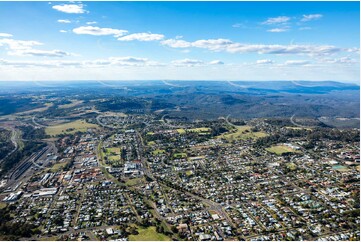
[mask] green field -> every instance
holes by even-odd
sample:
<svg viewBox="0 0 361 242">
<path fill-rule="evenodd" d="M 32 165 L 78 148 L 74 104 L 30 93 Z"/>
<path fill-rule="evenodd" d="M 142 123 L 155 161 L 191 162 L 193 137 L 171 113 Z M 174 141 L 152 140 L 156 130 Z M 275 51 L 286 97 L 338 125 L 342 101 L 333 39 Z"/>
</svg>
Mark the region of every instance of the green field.
<svg viewBox="0 0 361 242">
<path fill-rule="evenodd" d="M 50 236 L 48 237 L 41 237 L 37 239 L 40 241 L 56 241 L 58 238 L 58 236 Z"/>
<path fill-rule="evenodd" d="M 186 133 L 185 129 L 181 128 L 176 130 L 178 131 L 177 132 L 180 134 L 185 134 Z"/>
<path fill-rule="evenodd" d="M 206 127 L 201 127 L 199 128 L 188 129 L 185 131 L 189 132 L 202 133 L 206 133 L 211 131 L 211 129 Z"/>
<path fill-rule="evenodd" d="M 139 228 L 136 230 L 140 233 L 137 235 L 130 235 L 129 238 L 130 241 L 170 241 L 171 239 L 167 236 L 163 234 L 156 232 L 156 227 L 154 226 L 150 226 L 152 227 L 144 228 Z"/>
<path fill-rule="evenodd" d="M 145 183 L 144 182 L 142 178 L 135 178 L 133 179 L 128 179 L 130 180 L 126 181 L 126 185 L 129 186 L 133 186 L 141 183 Z"/>
<path fill-rule="evenodd" d="M 291 152 L 292 153 L 299 153 L 299 151 L 297 151 L 292 148 L 288 146 L 282 145 L 274 145 L 276 146 L 272 146 L 268 148 L 266 148 L 266 150 L 277 155 L 282 155 L 282 154 Z"/>
<path fill-rule="evenodd" d="M 236 132 L 223 134 L 217 137 L 218 138 L 223 138 L 229 141 L 231 141 L 239 139 L 243 140 L 250 139 L 256 139 L 258 138 L 267 136 L 267 134 L 263 132 L 255 132 L 251 131 L 252 126 L 237 126 L 236 128 Z"/>
<path fill-rule="evenodd" d="M 193 175 L 193 171 L 189 170 L 187 172 L 186 170 L 186 175 L 189 176 Z"/>
<path fill-rule="evenodd" d="M 120 159 L 119 155 L 110 155 L 112 156 L 107 156 L 107 160 L 112 162 L 119 161 L 120 161 Z"/>
<path fill-rule="evenodd" d="M 187 156 L 187 154 L 185 153 L 176 153 L 172 156 L 175 158 L 179 158 L 177 159 L 182 158 L 186 158 Z"/>
<path fill-rule="evenodd" d="M 0 202 L 0 209 L 2 209 L 6 207 L 8 205 L 6 203 L 2 202 Z"/>
<path fill-rule="evenodd" d="M 54 164 L 50 170 L 51 172 L 55 172 L 63 168 L 67 163 L 65 162 L 61 162 L 63 163 L 58 163 Z"/>
<path fill-rule="evenodd" d="M 17 113 L 15 114 L 21 115 L 28 114 L 34 112 L 41 112 L 45 111 L 54 105 L 54 104 L 50 102 L 51 103 L 47 103 L 43 104 L 45 105 L 45 107 L 39 108 L 34 109 L 22 112 Z"/>
<path fill-rule="evenodd" d="M 158 149 L 151 152 L 153 153 L 151 154 L 156 155 L 165 153 L 165 150 Z"/>
<path fill-rule="evenodd" d="M 114 147 L 112 148 L 106 148 L 106 155 L 120 155 L 121 153 L 120 148 Z"/>
<path fill-rule="evenodd" d="M 286 164 L 286 167 L 292 171 L 296 170 L 297 168 L 296 164 L 295 164 L 291 162 L 291 163 Z"/>
<path fill-rule="evenodd" d="M 81 100 L 71 100 L 71 102 L 72 103 L 68 104 L 59 105 L 58 108 L 62 109 L 69 108 L 76 106 L 84 102 Z"/>
<path fill-rule="evenodd" d="M 148 146 L 152 146 L 157 144 L 153 141 L 149 141 L 147 144 Z"/>
<path fill-rule="evenodd" d="M 46 127 L 45 131 L 47 135 L 55 136 L 61 134 L 72 134 L 78 132 L 84 132 L 89 128 L 96 128 L 99 126 L 95 124 L 88 123 L 84 120 L 77 120 L 72 122 L 51 126 Z"/>
</svg>

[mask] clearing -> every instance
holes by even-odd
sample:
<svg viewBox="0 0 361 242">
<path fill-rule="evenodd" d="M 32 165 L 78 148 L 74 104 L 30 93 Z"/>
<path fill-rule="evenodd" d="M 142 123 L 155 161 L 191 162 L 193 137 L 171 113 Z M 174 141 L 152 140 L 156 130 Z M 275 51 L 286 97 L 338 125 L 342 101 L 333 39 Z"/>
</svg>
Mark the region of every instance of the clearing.
<svg viewBox="0 0 361 242">
<path fill-rule="evenodd" d="M 187 158 L 187 154 L 185 153 L 175 153 L 173 156 L 173 157 L 178 159 L 181 158 Z"/>
<path fill-rule="evenodd" d="M 255 140 L 255 139 L 267 136 L 267 134 L 263 132 L 258 131 L 256 132 L 251 131 L 252 126 L 248 126 L 244 125 L 246 126 L 236 126 L 236 132 L 230 133 L 226 133 L 216 137 L 219 138 L 223 138 L 229 141 L 231 141 L 239 139 L 244 140 L 251 139 Z"/>
<path fill-rule="evenodd" d="M 68 163 L 66 162 L 61 162 L 63 163 L 58 163 L 54 164 L 50 170 L 52 171 L 50 172 L 54 172 L 58 171 L 58 170 L 63 168 Z"/>
<path fill-rule="evenodd" d="M 68 104 L 59 105 L 58 108 L 63 109 L 70 108 L 78 105 L 83 103 L 83 101 L 81 100 L 70 100 L 71 102 L 72 103 Z"/>
<path fill-rule="evenodd" d="M 72 122 L 51 126 L 46 127 L 45 131 L 47 135 L 55 136 L 61 134 L 73 134 L 77 132 L 84 132 L 89 128 L 96 128 L 100 127 L 96 124 L 87 123 L 85 120 L 77 120 Z"/>
<path fill-rule="evenodd" d="M 284 145 L 274 145 L 276 146 L 272 146 L 268 148 L 266 148 L 266 150 L 272 153 L 275 153 L 277 155 L 281 155 L 285 153 L 298 153 L 301 151 L 298 151 L 288 146 Z"/>
<path fill-rule="evenodd" d="M 171 239 L 167 236 L 163 234 L 156 232 L 156 227 L 154 226 L 153 226 L 146 228 L 142 228 L 138 227 L 137 231 L 140 233 L 137 235 L 130 235 L 129 238 L 130 241 L 171 241 Z"/>
</svg>

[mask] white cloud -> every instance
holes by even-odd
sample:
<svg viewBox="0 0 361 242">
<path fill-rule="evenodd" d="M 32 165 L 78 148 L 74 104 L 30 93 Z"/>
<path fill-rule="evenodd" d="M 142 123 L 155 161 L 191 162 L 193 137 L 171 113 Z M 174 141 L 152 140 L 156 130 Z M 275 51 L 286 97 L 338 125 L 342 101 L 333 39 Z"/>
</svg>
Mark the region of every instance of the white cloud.
<svg viewBox="0 0 361 242">
<path fill-rule="evenodd" d="M 235 23 L 237 24 L 233 24 L 232 27 L 237 28 L 244 27 L 244 24 L 240 23 Z"/>
<path fill-rule="evenodd" d="M 193 47 L 202 48 L 208 49 L 214 51 L 218 51 L 228 45 L 233 43 L 228 39 L 210 39 L 206 40 L 198 40 L 192 43 L 192 45 Z"/>
<path fill-rule="evenodd" d="M 175 39 L 168 39 L 160 42 L 162 43 L 160 44 L 164 45 L 174 48 L 186 48 L 191 47 L 191 43 L 183 40 Z"/>
<path fill-rule="evenodd" d="M 118 38 L 118 40 L 123 41 L 132 41 L 136 40 L 141 41 L 153 41 L 162 40 L 164 37 L 164 35 L 160 34 L 142 33 L 136 33 L 128 35 Z"/>
<path fill-rule="evenodd" d="M 96 24 L 98 23 L 96 21 L 89 21 L 91 22 L 87 22 L 85 23 L 89 25 Z"/>
<path fill-rule="evenodd" d="M 43 44 L 37 41 L 31 41 L 17 40 L 6 38 L 4 39 L 0 39 L 0 46 L 4 46 L 6 45 L 11 50 L 19 50 L 28 49 L 32 47 L 33 46 L 38 46 Z"/>
<path fill-rule="evenodd" d="M 65 30 L 59 30 L 59 32 L 63 33 L 67 33 L 67 31 Z"/>
<path fill-rule="evenodd" d="M 303 15 L 303 18 L 300 20 L 303 22 L 305 22 L 319 19 L 323 17 L 323 15 L 319 14 L 312 14 L 308 15 Z"/>
<path fill-rule="evenodd" d="M 263 60 L 258 60 L 257 59 L 256 64 L 270 64 L 274 63 L 274 61 L 267 59 L 261 59 Z"/>
<path fill-rule="evenodd" d="M 307 26 L 305 27 L 300 27 L 299 30 L 311 30 L 312 28 Z"/>
<path fill-rule="evenodd" d="M 246 44 L 233 42 L 227 39 L 217 39 L 199 40 L 192 42 L 190 42 L 183 40 L 168 39 L 168 40 L 161 41 L 161 44 L 174 48 L 189 48 L 191 47 L 208 49 L 208 50 L 216 52 L 223 51 L 230 53 L 247 53 L 270 54 L 295 54 L 318 55 L 323 55 L 332 54 L 337 52 L 346 51 L 346 49 L 339 48 L 331 45 L 280 45 L 276 44 L 272 45 L 258 44 Z"/>
<path fill-rule="evenodd" d="M 188 66 L 188 67 L 201 65 L 205 63 L 204 62 L 200 60 L 192 59 L 184 59 L 180 60 L 175 60 L 171 62 L 173 65 L 178 66 Z"/>
<path fill-rule="evenodd" d="M 87 11 L 83 9 L 84 5 L 82 4 L 65 4 L 61 5 L 54 5 L 52 8 L 59 11 L 66 13 L 78 14 L 82 14 L 86 12 Z"/>
<path fill-rule="evenodd" d="M 4 33 L 0 33 L 0 37 L 4 37 L 7 38 L 14 36 L 12 34 Z"/>
<path fill-rule="evenodd" d="M 16 50 L 9 52 L 10 55 L 21 56 L 34 56 L 53 57 L 62 57 L 72 55 L 69 53 L 64 51 L 58 50 L 53 50 L 47 51 L 49 50 L 28 49 L 24 49 L 26 50 Z"/>
<path fill-rule="evenodd" d="M 60 57 L 72 55 L 69 53 L 64 51 L 58 50 L 43 50 L 35 49 L 32 47 L 43 45 L 43 44 L 37 41 L 26 41 L 22 40 L 6 39 L 0 39 L 0 46 L 5 46 L 9 49 L 8 53 L 9 55 L 22 56 L 37 56 L 56 57 Z"/>
<path fill-rule="evenodd" d="M 335 64 L 351 64 L 358 63 L 358 60 L 348 57 L 343 57 L 339 58 L 333 58 L 335 59 L 329 58 L 325 58 L 321 60 L 322 63 Z"/>
<path fill-rule="evenodd" d="M 285 65 L 305 65 L 310 64 L 310 61 L 304 60 L 289 60 L 285 62 Z"/>
<path fill-rule="evenodd" d="M 278 17 L 272 18 L 268 18 L 267 20 L 262 23 L 263 24 L 269 25 L 276 24 L 280 24 L 287 23 L 290 19 L 290 17 L 284 16 L 280 16 Z"/>
<path fill-rule="evenodd" d="M 124 30 L 109 28 L 102 28 L 91 26 L 80 26 L 82 27 L 74 28 L 73 31 L 74 33 L 79 34 L 92 35 L 99 36 L 108 35 L 112 35 L 116 37 L 119 37 L 127 33 L 129 31 Z"/>
<path fill-rule="evenodd" d="M 211 65 L 222 65 L 225 63 L 223 61 L 219 60 L 214 60 L 208 63 Z"/>
<path fill-rule="evenodd" d="M 67 19 L 60 19 L 56 21 L 59 23 L 67 23 L 65 24 L 71 23 L 71 21 Z"/>
<path fill-rule="evenodd" d="M 289 30 L 288 28 L 275 28 L 267 30 L 267 32 L 271 32 L 276 33 L 285 32 Z"/>
<path fill-rule="evenodd" d="M 4 60 L 0 59 L 0 66 L 2 65 L 18 67 L 30 67 L 34 66 L 43 67 L 78 67 L 82 68 L 105 67 L 110 66 L 117 67 L 122 66 L 127 67 L 127 66 L 131 67 L 154 66 L 159 66 L 164 65 L 154 61 L 150 60 L 146 58 L 143 58 L 127 56 L 128 57 L 110 57 L 106 59 L 87 60 L 81 61 L 58 60 L 36 61 L 12 61 Z"/>
</svg>

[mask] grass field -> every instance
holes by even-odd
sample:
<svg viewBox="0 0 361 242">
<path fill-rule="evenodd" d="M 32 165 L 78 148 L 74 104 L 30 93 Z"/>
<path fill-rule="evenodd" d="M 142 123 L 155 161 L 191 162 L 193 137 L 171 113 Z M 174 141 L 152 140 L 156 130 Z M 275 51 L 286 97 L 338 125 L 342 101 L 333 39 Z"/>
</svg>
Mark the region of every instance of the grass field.
<svg viewBox="0 0 361 242">
<path fill-rule="evenodd" d="M 120 155 L 121 152 L 120 149 L 121 148 L 115 147 L 111 148 L 106 148 L 106 155 Z"/>
<path fill-rule="evenodd" d="M 186 175 L 189 176 L 193 175 L 193 171 L 189 170 L 187 172 L 186 170 Z"/>
<path fill-rule="evenodd" d="M 178 131 L 177 132 L 180 134 L 185 134 L 186 133 L 185 129 L 181 128 L 176 130 Z"/>
<path fill-rule="evenodd" d="M 185 130 L 188 132 L 203 133 L 207 133 L 211 131 L 211 129 L 206 127 L 200 127 L 202 128 L 197 128 L 189 129 Z"/>
<path fill-rule="evenodd" d="M 284 127 L 288 129 L 300 130 L 304 129 L 308 130 L 312 130 L 312 128 L 300 127 L 296 127 L 286 126 L 288 127 Z"/>
<path fill-rule="evenodd" d="M 156 232 L 156 227 L 153 226 L 146 228 L 139 228 L 139 226 L 137 231 L 140 233 L 137 235 L 130 235 L 129 238 L 130 241 L 170 241 L 171 239 L 167 236 L 163 234 Z"/>
<path fill-rule="evenodd" d="M 230 133 L 226 133 L 219 136 L 217 137 L 219 138 L 223 138 L 229 141 L 231 141 L 239 139 L 243 140 L 250 139 L 256 139 L 258 138 L 267 136 L 267 134 L 263 132 L 255 132 L 251 131 L 251 126 L 237 126 L 236 129 L 237 129 L 236 132 Z"/>
<path fill-rule="evenodd" d="M 61 109 L 70 108 L 76 106 L 84 102 L 81 100 L 71 100 L 71 103 L 69 104 L 60 105 L 57 107 Z"/>
<path fill-rule="evenodd" d="M 0 209 L 2 209 L 6 207 L 8 205 L 6 203 L 2 202 L 0 202 Z"/>
<path fill-rule="evenodd" d="M 51 236 L 49 237 L 41 237 L 37 239 L 40 241 L 56 241 L 58 238 L 58 236 Z"/>
<path fill-rule="evenodd" d="M 141 178 L 136 178 L 132 179 L 128 179 L 130 180 L 126 181 L 126 185 L 129 186 L 133 186 L 138 184 L 139 183 L 144 183 L 143 179 Z"/>
<path fill-rule="evenodd" d="M 51 103 L 45 103 L 45 105 L 44 103 L 45 107 L 39 108 L 34 109 L 22 112 L 16 113 L 17 115 L 21 115 L 28 114 L 34 112 L 41 112 L 45 111 L 54 105 L 54 104 L 50 102 Z"/>
<path fill-rule="evenodd" d="M 72 122 L 51 126 L 46 127 L 45 131 L 47 135 L 55 136 L 61 134 L 72 134 L 78 132 L 84 132 L 89 128 L 96 128 L 99 126 L 95 124 L 88 123 L 84 120 L 77 120 Z"/>
<path fill-rule="evenodd" d="M 176 153 L 172 156 L 175 158 L 179 158 L 177 159 L 182 158 L 186 158 L 187 156 L 187 154 L 185 153 Z"/>
<path fill-rule="evenodd" d="M 293 153 L 297 153 L 300 151 L 297 151 L 292 148 L 288 146 L 282 145 L 274 145 L 276 146 L 272 146 L 268 148 L 266 148 L 266 150 L 277 155 L 283 155 L 281 154 L 291 152 Z"/>
<path fill-rule="evenodd" d="M 156 150 L 155 150 L 151 153 L 154 155 L 162 154 L 165 153 L 165 150 L 158 149 Z"/>
<path fill-rule="evenodd" d="M 286 164 L 287 168 L 291 170 L 292 171 L 296 170 L 297 168 L 296 164 L 295 164 L 291 162 L 291 163 Z"/>
<path fill-rule="evenodd" d="M 109 155 L 111 156 L 107 156 L 108 161 L 112 162 L 119 161 L 120 161 L 120 159 L 119 155 Z"/>
<path fill-rule="evenodd" d="M 157 144 L 153 141 L 151 141 L 147 143 L 148 146 L 152 146 Z"/>
<path fill-rule="evenodd" d="M 68 162 L 61 162 L 63 163 L 58 163 L 54 164 L 50 170 L 51 172 L 55 172 L 64 167 L 67 163 Z"/>
</svg>

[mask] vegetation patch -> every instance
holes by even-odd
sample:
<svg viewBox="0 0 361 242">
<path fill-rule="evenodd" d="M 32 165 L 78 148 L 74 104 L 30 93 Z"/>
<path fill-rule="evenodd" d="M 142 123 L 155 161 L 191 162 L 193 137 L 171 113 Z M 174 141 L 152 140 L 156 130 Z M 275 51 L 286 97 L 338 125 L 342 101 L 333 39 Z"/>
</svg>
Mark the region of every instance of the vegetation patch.
<svg viewBox="0 0 361 242">
<path fill-rule="evenodd" d="M 186 130 L 182 128 L 178 129 L 176 129 L 179 134 L 185 134 L 186 132 Z"/>
<path fill-rule="evenodd" d="M 154 155 L 162 154 L 165 153 L 165 150 L 158 149 L 156 150 L 155 150 L 151 153 Z"/>
<path fill-rule="evenodd" d="M 67 163 L 68 162 L 61 162 L 63 163 L 58 163 L 54 164 L 50 170 L 51 172 L 55 172 L 65 167 Z"/>
<path fill-rule="evenodd" d="M 154 141 L 150 141 L 146 144 L 149 146 L 152 146 L 156 144 Z"/>
<path fill-rule="evenodd" d="M 137 230 L 139 234 L 137 235 L 130 235 L 129 238 L 130 241 L 170 241 L 171 239 L 167 236 L 163 234 L 156 232 L 156 227 L 154 226 L 153 226 L 146 228 L 142 228 L 138 227 L 138 230 Z"/>
<path fill-rule="evenodd" d="M 121 153 L 120 148 L 114 147 L 112 148 L 106 148 L 106 154 L 109 155 L 120 155 Z"/>
<path fill-rule="evenodd" d="M 54 105 L 54 104 L 50 102 L 48 103 L 43 104 L 46 106 L 44 107 L 38 108 L 22 112 L 16 114 L 18 115 L 22 115 L 31 113 L 36 112 L 43 112 L 45 111 Z"/>
<path fill-rule="evenodd" d="M 193 175 L 193 171 L 189 170 L 187 170 L 185 174 L 188 176 L 189 176 Z"/>
<path fill-rule="evenodd" d="M 76 121 L 68 123 L 61 124 L 52 126 L 46 127 L 45 132 L 49 135 L 54 136 L 62 134 L 73 134 L 77 132 L 87 132 L 85 131 L 89 128 L 98 128 L 98 125 L 94 124 L 88 123 L 84 120 L 76 120 Z"/>
<path fill-rule="evenodd" d="M 126 181 L 126 185 L 129 186 L 134 186 L 140 183 L 143 183 L 143 179 L 141 178 L 135 178 L 133 179 L 128 179 L 130 180 Z"/>
<path fill-rule="evenodd" d="M 285 145 L 274 145 L 276 146 L 272 146 L 268 148 L 266 148 L 266 150 L 277 155 L 281 155 L 285 153 L 297 153 L 300 151 L 297 151 L 290 147 Z"/>
<path fill-rule="evenodd" d="M 71 102 L 72 103 L 68 104 L 59 105 L 58 108 L 63 109 L 70 108 L 78 105 L 84 102 L 81 100 L 70 100 Z"/>
<path fill-rule="evenodd" d="M 231 141 L 239 139 L 243 140 L 252 139 L 254 140 L 262 137 L 266 137 L 267 135 L 266 133 L 258 131 L 252 131 L 252 127 L 250 126 L 245 126 L 247 125 L 243 126 L 237 126 L 235 129 L 235 133 L 234 131 L 231 133 L 226 133 L 219 136 L 216 138 L 223 138 L 229 141 Z"/>
<path fill-rule="evenodd" d="M 173 157 L 178 159 L 183 158 L 187 158 L 187 154 L 185 153 L 175 153 L 173 156 Z"/>
<path fill-rule="evenodd" d="M 201 127 L 199 128 L 188 129 L 185 131 L 189 132 L 202 133 L 206 133 L 211 131 L 211 129 L 206 127 Z"/>
<path fill-rule="evenodd" d="M 296 164 L 295 164 L 291 162 L 292 163 L 287 163 L 286 166 L 289 170 L 293 171 L 297 169 L 297 168 Z"/>
<path fill-rule="evenodd" d="M 6 207 L 8 205 L 6 203 L 2 202 L 0 202 L 0 209 L 2 209 Z"/>
</svg>

